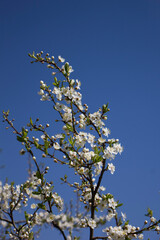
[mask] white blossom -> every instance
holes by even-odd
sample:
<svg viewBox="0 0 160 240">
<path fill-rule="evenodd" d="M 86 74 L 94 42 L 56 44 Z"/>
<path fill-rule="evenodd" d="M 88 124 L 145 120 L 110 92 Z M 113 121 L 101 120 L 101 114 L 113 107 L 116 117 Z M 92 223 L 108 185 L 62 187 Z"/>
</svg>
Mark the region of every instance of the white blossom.
<svg viewBox="0 0 160 240">
<path fill-rule="evenodd" d="M 108 201 L 108 206 L 111 208 L 115 209 L 117 205 L 117 204 L 114 200 L 113 198 L 109 198 Z"/>
<path fill-rule="evenodd" d="M 108 163 L 108 170 L 110 170 L 111 174 L 114 174 L 115 170 L 115 166 L 111 163 Z"/>
<path fill-rule="evenodd" d="M 90 226 L 92 229 L 96 228 L 96 223 L 94 219 L 90 218 L 88 221 L 89 228 Z"/>
<path fill-rule="evenodd" d="M 65 59 L 60 56 L 58 56 L 59 61 L 63 63 L 64 61 L 65 63 Z"/>
<path fill-rule="evenodd" d="M 53 145 L 53 146 L 55 150 L 59 150 L 61 148 L 58 142 L 55 142 Z"/>
</svg>

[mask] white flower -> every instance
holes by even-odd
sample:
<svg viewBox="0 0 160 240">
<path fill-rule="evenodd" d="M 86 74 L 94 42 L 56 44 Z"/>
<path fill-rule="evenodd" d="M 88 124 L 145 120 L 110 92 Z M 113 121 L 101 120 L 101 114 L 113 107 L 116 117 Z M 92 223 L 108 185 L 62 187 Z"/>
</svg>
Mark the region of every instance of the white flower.
<svg viewBox="0 0 160 240">
<path fill-rule="evenodd" d="M 113 146 L 116 152 L 120 154 L 122 153 L 123 149 L 123 148 L 120 143 L 116 143 L 114 144 L 113 145 Z"/>
<path fill-rule="evenodd" d="M 160 231 L 160 226 L 156 226 L 155 229 L 156 231 Z"/>
<path fill-rule="evenodd" d="M 79 174 L 84 174 L 85 172 L 85 168 L 83 167 L 81 167 L 78 171 Z"/>
<path fill-rule="evenodd" d="M 127 220 L 126 219 L 126 214 L 122 212 L 121 213 L 123 221 Z"/>
<path fill-rule="evenodd" d="M 81 83 L 80 81 L 76 80 L 76 81 L 77 84 L 76 89 L 80 89 Z"/>
<path fill-rule="evenodd" d="M 3 228 L 4 226 L 4 228 L 9 224 L 5 221 L 0 221 L 0 226 L 1 224 Z"/>
<path fill-rule="evenodd" d="M 108 163 L 108 170 L 110 170 L 111 174 L 114 174 L 115 170 L 115 166 L 111 163 Z"/>
<path fill-rule="evenodd" d="M 155 217 L 152 217 L 150 218 L 151 222 L 154 222 L 152 223 L 156 222 L 156 218 Z"/>
<path fill-rule="evenodd" d="M 90 147 L 94 147 L 94 142 L 95 136 L 89 133 L 88 132 L 88 137 L 87 142 L 92 146 Z"/>
<path fill-rule="evenodd" d="M 64 110 L 64 105 L 57 102 L 56 101 L 55 110 L 56 110 L 60 112 L 62 110 Z"/>
<path fill-rule="evenodd" d="M 102 162 L 99 162 L 95 164 L 95 168 L 96 167 L 94 171 L 95 172 L 95 176 L 97 176 L 101 173 L 102 167 Z"/>
<path fill-rule="evenodd" d="M 110 213 L 106 216 L 106 220 L 109 221 L 113 218 L 115 217 L 115 213 Z"/>
<path fill-rule="evenodd" d="M 79 132 L 79 135 L 76 135 L 75 139 L 76 139 L 75 143 L 76 147 L 84 147 L 85 144 L 87 139 L 87 133 L 83 132 Z"/>
<path fill-rule="evenodd" d="M 101 137 L 99 139 L 98 137 L 98 142 L 101 144 L 105 143 L 106 141 L 107 140 Z"/>
<path fill-rule="evenodd" d="M 60 139 L 64 138 L 62 134 L 58 134 L 54 136 L 57 138 L 61 138 Z"/>
<path fill-rule="evenodd" d="M 54 220 L 54 216 L 51 212 L 50 214 L 48 214 L 46 221 L 49 223 L 53 221 Z"/>
<path fill-rule="evenodd" d="M 31 209 L 34 209 L 38 206 L 34 203 L 32 204 L 31 205 Z"/>
<path fill-rule="evenodd" d="M 60 56 L 58 56 L 59 61 L 61 62 L 65 62 L 65 59 Z"/>
<path fill-rule="evenodd" d="M 128 225 L 125 226 L 125 227 L 127 231 L 127 233 L 130 233 L 135 231 L 137 229 L 133 226 L 128 224 Z"/>
<path fill-rule="evenodd" d="M 47 93 L 43 95 L 42 96 L 40 100 L 43 101 L 48 101 L 49 99 L 49 95 Z"/>
<path fill-rule="evenodd" d="M 37 179 L 37 183 L 38 185 L 41 184 L 42 179 L 41 181 L 41 179 Z"/>
<path fill-rule="evenodd" d="M 112 155 L 116 155 L 117 153 L 117 149 L 116 151 L 115 147 L 112 147 L 108 146 L 107 148 L 108 152 Z"/>
<path fill-rule="evenodd" d="M 108 206 L 114 209 L 116 209 L 114 208 L 118 205 L 117 204 L 114 200 L 113 198 L 109 198 L 108 201 Z"/>
<path fill-rule="evenodd" d="M 77 157 L 77 153 L 73 151 L 69 151 L 69 155 L 71 159 L 75 159 Z"/>
<path fill-rule="evenodd" d="M 108 137 L 109 133 L 110 135 L 110 130 L 107 128 L 103 128 L 102 131 L 103 135 Z"/>
<path fill-rule="evenodd" d="M 106 189 L 104 186 L 100 186 L 99 188 L 101 191 L 105 191 Z"/>
<path fill-rule="evenodd" d="M 84 155 L 84 157 L 87 161 L 91 160 L 91 158 L 95 156 L 95 153 L 92 151 L 84 153 L 83 157 Z"/>
<path fill-rule="evenodd" d="M 115 157 L 115 155 L 111 154 L 108 149 L 109 145 L 107 148 L 107 149 L 104 150 L 104 153 L 103 158 L 110 159 L 114 159 Z"/>
<path fill-rule="evenodd" d="M 71 112 L 67 112 L 63 114 L 63 120 L 64 122 L 68 122 L 72 121 L 72 113 Z"/>
<path fill-rule="evenodd" d="M 143 234 L 141 234 L 137 237 L 140 239 L 144 239 L 144 238 Z"/>
<path fill-rule="evenodd" d="M 37 93 L 42 96 L 44 93 L 44 92 L 41 88 L 40 91 Z"/>
<path fill-rule="evenodd" d="M 88 221 L 88 226 L 92 228 L 93 230 L 96 226 L 96 223 L 94 219 L 90 218 Z"/>
<path fill-rule="evenodd" d="M 59 150 L 61 148 L 59 144 L 60 143 L 55 142 L 53 145 L 53 147 L 56 149 L 54 150 Z"/>
<path fill-rule="evenodd" d="M 54 87 L 53 91 L 51 92 L 54 94 L 56 94 L 56 98 L 60 101 L 62 100 L 62 93 L 60 88 Z"/>
<path fill-rule="evenodd" d="M 43 133 L 43 135 L 41 135 L 41 137 L 44 141 L 46 137 Z"/>
</svg>

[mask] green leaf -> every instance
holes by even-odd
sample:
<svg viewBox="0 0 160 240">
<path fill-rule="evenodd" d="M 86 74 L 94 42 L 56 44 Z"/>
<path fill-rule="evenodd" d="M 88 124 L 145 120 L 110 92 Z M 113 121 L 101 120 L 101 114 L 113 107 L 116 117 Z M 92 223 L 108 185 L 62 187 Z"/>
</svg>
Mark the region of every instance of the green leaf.
<svg viewBox="0 0 160 240">
<path fill-rule="evenodd" d="M 28 56 L 32 58 L 36 59 L 35 54 L 34 50 L 32 54 L 28 53 Z"/>
<path fill-rule="evenodd" d="M 30 233 L 29 234 L 29 240 L 34 240 L 33 232 L 32 232 Z"/>
<path fill-rule="evenodd" d="M 99 154 L 99 151 L 97 145 L 94 149 L 94 153 L 97 154 Z"/>
<path fill-rule="evenodd" d="M 6 114 L 8 117 L 10 110 L 9 112 L 9 108 L 8 111 L 7 110 Z"/>
<path fill-rule="evenodd" d="M 90 117 L 87 117 L 86 122 L 87 126 L 89 126 L 91 122 L 89 118 Z"/>
<path fill-rule="evenodd" d="M 105 196 L 106 199 L 109 199 L 113 198 L 113 195 L 109 193 L 108 192 Z"/>
<path fill-rule="evenodd" d="M 33 191 L 32 194 L 36 195 L 40 195 L 42 193 L 40 192 Z"/>
<path fill-rule="evenodd" d="M 46 209 L 45 205 L 42 203 L 38 203 L 38 207 L 44 210 Z"/>
<path fill-rule="evenodd" d="M 22 133 L 24 138 L 27 137 L 27 133 L 25 129 L 26 128 L 22 128 Z"/>
<path fill-rule="evenodd" d="M 152 217 L 153 216 L 153 212 L 149 207 L 147 210 L 148 213 L 144 215 L 147 216 Z"/>
<path fill-rule="evenodd" d="M 39 179 L 41 179 L 42 176 L 40 172 L 38 170 L 36 173 L 36 177 Z"/>
<path fill-rule="evenodd" d="M 67 122 L 66 126 L 69 131 L 73 132 L 73 127 L 69 124 Z"/>
<path fill-rule="evenodd" d="M 129 224 L 129 220 L 128 219 L 125 223 L 125 226 Z"/>
<path fill-rule="evenodd" d="M 74 139 L 70 136 L 69 140 L 68 138 L 70 144 L 72 144 L 70 145 L 74 147 L 75 141 L 76 140 L 72 140 Z"/>
<path fill-rule="evenodd" d="M 17 136 L 17 140 L 20 142 L 25 142 L 24 138 L 19 136 Z"/>
<path fill-rule="evenodd" d="M 102 114 L 104 114 L 109 111 L 111 110 L 108 108 L 108 102 L 106 105 L 105 103 L 102 107 Z"/>
<path fill-rule="evenodd" d="M 125 240 L 131 240 L 131 237 L 130 239 L 127 235 L 125 238 Z"/>
<path fill-rule="evenodd" d="M 117 208 L 123 205 L 123 203 L 121 203 L 117 205 L 116 208 Z"/>
<path fill-rule="evenodd" d="M 67 74 L 69 74 L 69 64 L 66 62 L 64 67 Z"/>
<path fill-rule="evenodd" d="M 30 119 L 30 123 L 33 127 L 33 122 L 31 116 Z"/>
<path fill-rule="evenodd" d="M 123 223 L 121 218 L 119 218 L 118 225 L 119 226 L 123 225 L 121 224 Z"/>
<path fill-rule="evenodd" d="M 25 147 L 27 151 L 30 151 L 31 147 L 30 149 L 30 145 L 29 147 L 26 143 L 25 146 Z"/>
<path fill-rule="evenodd" d="M 24 212 L 26 221 L 30 220 L 29 219 L 27 212 L 26 211 Z"/>
<path fill-rule="evenodd" d="M 34 143 L 34 144 L 37 149 L 40 149 L 40 146 L 36 140 Z"/>
<path fill-rule="evenodd" d="M 46 140 L 45 139 L 44 146 L 44 150 L 45 154 L 48 154 L 49 142 Z"/>
<path fill-rule="evenodd" d="M 60 81 L 58 81 L 56 77 L 54 77 L 54 81 L 53 85 L 57 87 L 59 87 Z"/>
<path fill-rule="evenodd" d="M 98 212 L 98 210 L 99 209 L 95 208 L 95 211 Z"/>
<path fill-rule="evenodd" d="M 93 159 L 95 163 L 100 162 L 101 162 L 103 158 L 101 157 L 103 156 L 97 155 L 96 156 L 95 155 Z"/>
</svg>

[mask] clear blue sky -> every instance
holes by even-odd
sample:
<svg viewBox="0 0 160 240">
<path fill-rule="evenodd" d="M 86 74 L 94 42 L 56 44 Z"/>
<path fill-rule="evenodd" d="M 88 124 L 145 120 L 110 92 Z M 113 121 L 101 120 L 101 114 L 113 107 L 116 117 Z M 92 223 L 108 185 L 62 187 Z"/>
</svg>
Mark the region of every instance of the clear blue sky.
<svg viewBox="0 0 160 240">
<path fill-rule="evenodd" d="M 159 152 L 160 146 L 160 39 L 160 0 L 140 0 L 102 0 L 98 1 L 92 0 L 58 0 L 44 0 L 13 1 L 9 0 L 0 2 L 0 81 L 1 85 L 0 92 L 0 111 L 10 109 L 11 116 L 15 118 L 15 127 L 25 126 L 31 115 L 35 119 L 38 115 L 43 122 L 49 121 L 54 122 L 54 113 L 50 105 L 39 100 L 38 92 L 40 80 L 51 82 L 52 78 L 49 71 L 44 66 L 37 64 L 32 65 L 27 54 L 33 51 L 41 51 L 48 52 L 56 56 L 61 54 L 73 66 L 74 72 L 73 76 L 81 81 L 82 85 L 83 102 L 88 104 L 92 113 L 108 101 L 111 110 L 108 116 L 108 126 L 111 130 L 111 137 L 119 138 L 124 148 L 123 155 L 115 160 L 116 171 L 114 176 L 106 178 L 106 185 L 111 193 L 115 193 L 115 198 L 124 203 L 123 211 L 126 213 L 132 224 L 139 225 L 143 223 L 145 210 L 149 207 L 153 209 L 156 217 L 160 216 L 160 156 Z M 5 126 L 1 122 L 0 127 L 0 147 L 2 151 L 0 155 L 0 164 L 6 167 L 0 170 L 0 175 L 3 181 L 7 175 L 10 182 L 14 179 L 16 183 L 23 181 L 26 177 L 25 172 L 27 168 L 27 157 L 19 156 L 20 144 L 16 142 L 15 136 L 9 131 L 5 130 Z M 53 239 L 52 231 L 45 231 L 39 239 Z"/>
</svg>

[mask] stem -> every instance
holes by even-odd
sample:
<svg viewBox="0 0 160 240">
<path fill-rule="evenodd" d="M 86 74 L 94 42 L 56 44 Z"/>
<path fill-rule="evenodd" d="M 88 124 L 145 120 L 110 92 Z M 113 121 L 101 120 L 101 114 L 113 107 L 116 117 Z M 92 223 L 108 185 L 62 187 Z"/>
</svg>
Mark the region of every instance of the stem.
<svg viewBox="0 0 160 240">
<path fill-rule="evenodd" d="M 99 177 L 98 182 L 96 188 L 94 192 L 94 194 L 96 194 L 101 183 L 103 176 L 103 175 L 105 171 L 105 169 L 106 159 L 103 160 L 103 165 L 101 173 Z"/>
<path fill-rule="evenodd" d="M 89 178 L 92 195 L 91 204 L 91 218 L 94 219 L 95 211 L 94 198 L 95 200 L 94 188 L 92 178 L 91 172 L 89 175 L 90 180 Z M 93 238 L 94 228 L 93 230 L 90 226 L 90 238 L 88 239 L 92 240 Z"/>
<path fill-rule="evenodd" d="M 64 231 L 56 224 L 52 221 L 52 225 L 60 231 L 64 239 L 65 240 L 67 240 L 67 236 L 66 238 Z"/>
<path fill-rule="evenodd" d="M 159 224 L 160 222 L 160 220 L 157 221 L 151 225 L 145 228 L 143 228 L 140 230 L 133 232 L 132 232 L 127 235 L 138 234 L 139 234 L 145 231 L 148 231 Z"/>
</svg>

